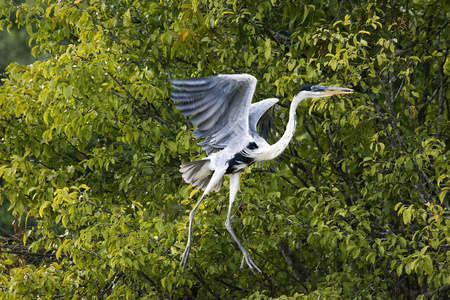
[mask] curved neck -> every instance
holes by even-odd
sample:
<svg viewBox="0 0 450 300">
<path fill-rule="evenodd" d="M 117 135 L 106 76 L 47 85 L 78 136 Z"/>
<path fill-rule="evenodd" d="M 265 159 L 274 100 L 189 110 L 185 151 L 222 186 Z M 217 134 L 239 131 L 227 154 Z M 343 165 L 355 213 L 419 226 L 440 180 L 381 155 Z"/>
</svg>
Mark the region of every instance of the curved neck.
<svg viewBox="0 0 450 300">
<path fill-rule="evenodd" d="M 299 104 L 304 98 L 298 96 L 294 98 L 291 104 L 289 112 L 289 119 L 284 133 L 280 139 L 274 144 L 270 146 L 268 150 L 268 159 L 273 159 L 279 156 L 287 147 L 289 143 L 293 137 L 296 129 L 296 109 Z"/>
</svg>

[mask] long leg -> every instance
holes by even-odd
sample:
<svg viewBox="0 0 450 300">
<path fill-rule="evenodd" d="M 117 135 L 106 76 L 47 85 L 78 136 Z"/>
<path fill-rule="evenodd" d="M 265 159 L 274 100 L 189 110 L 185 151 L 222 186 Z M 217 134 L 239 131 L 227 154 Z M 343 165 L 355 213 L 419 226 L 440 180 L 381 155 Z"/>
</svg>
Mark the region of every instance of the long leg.
<svg viewBox="0 0 450 300">
<path fill-rule="evenodd" d="M 224 175 L 226 169 L 221 170 L 219 169 L 214 172 L 214 173 L 203 194 L 200 199 L 195 206 L 191 211 L 189 214 L 188 240 L 185 250 L 182 255 L 181 258 L 180 264 L 182 267 L 182 272 L 184 272 L 184 269 L 187 262 L 191 246 L 191 241 L 193 221 L 195 213 L 196 210 L 202 201 L 205 197 L 215 186 L 222 178 Z"/>
<path fill-rule="evenodd" d="M 206 191 L 205 191 L 200 199 L 195 206 L 191 211 L 189 214 L 189 220 L 188 235 L 188 239 L 185 250 L 182 255 L 181 257 L 181 261 L 180 263 L 182 267 L 182 272 L 184 272 L 184 269 L 187 262 L 191 246 L 192 225 L 195 213 L 196 210 L 204 198 L 207 194 Z"/>
<path fill-rule="evenodd" d="M 225 224 L 227 229 L 232 236 L 235 241 L 243 254 L 243 258 L 241 264 L 241 268 L 243 268 L 245 262 L 249 266 L 250 270 L 254 273 L 254 268 L 260 272 L 262 272 L 253 261 L 248 253 L 238 239 L 233 230 L 231 226 L 231 219 L 233 204 L 235 200 L 237 192 L 239 188 L 239 181 L 240 183 L 239 173 L 235 173 L 230 175 L 230 192 L 229 207 L 227 216 Z"/>
</svg>

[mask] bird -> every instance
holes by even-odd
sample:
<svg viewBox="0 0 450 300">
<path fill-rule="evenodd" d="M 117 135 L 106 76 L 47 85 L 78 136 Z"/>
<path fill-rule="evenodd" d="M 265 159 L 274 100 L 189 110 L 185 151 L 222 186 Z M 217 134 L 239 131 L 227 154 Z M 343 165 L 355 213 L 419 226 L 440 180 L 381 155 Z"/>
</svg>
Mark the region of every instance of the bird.
<svg viewBox="0 0 450 300">
<path fill-rule="evenodd" d="M 185 182 L 203 190 L 203 194 L 189 214 L 188 240 L 184 251 L 180 259 L 180 263 L 183 273 L 186 266 L 192 244 L 192 226 L 195 213 L 200 204 L 211 191 L 219 191 L 222 186 L 224 177 L 229 176 L 229 204 L 225 226 L 242 253 L 241 270 L 246 264 L 254 274 L 254 270 L 261 272 L 235 234 L 231 226 L 232 210 L 240 184 L 240 173 L 247 167 L 255 163 L 275 159 L 285 150 L 293 137 L 296 129 L 296 110 L 301 101 L 308 98 L 318 98 L 341 94 L 353 93 L 352 89 L 341 87 L 308 84 L 299 89 L 291 102 L 288 122 L 284 133 L 278 141 L 271 145 L 257 133 L 257 123 L 266 111 L 279 101 L 277 98 L 270 98 L 254 103 L 252 101 L 258 81 L 254 76 L 247 74 L 222 74 L 204 77 L 171 80 L 171 97 L 180 113 L 189 119 L 196 127 L 193 133 L 196 138 L 204 139 L 199 144 L 206 153 L 207 157 L 197 160 L 184 163 L 180 167 L 180 171 Z"/>
</svg>

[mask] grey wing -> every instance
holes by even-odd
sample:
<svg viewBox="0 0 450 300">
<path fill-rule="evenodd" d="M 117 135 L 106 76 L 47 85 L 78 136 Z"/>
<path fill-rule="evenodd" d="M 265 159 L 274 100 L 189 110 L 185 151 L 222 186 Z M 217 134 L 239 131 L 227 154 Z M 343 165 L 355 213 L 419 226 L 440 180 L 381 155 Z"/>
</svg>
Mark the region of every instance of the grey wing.
<svg viewBox="0 0 450 300">
<path fill-rule="evenodd" d="M 274 98 L 269 98 L 253 104 L 251 105 L 249 115 L 249 126 L 250 134 L 253 136 L 258 135 L 257 126 L 258 123 L 260 119 L 268 109 L 270 109 L 273 105 L 279 101 L 278 99 Z M 268 132 L 271 129 L 267 129 Z M 268 138 L 266 137 L 263 135 L 264 138 Z"/>
<path fill-rule="evenodd" d="M 249 114 L 251 102 L 255 89 L 257 80 L 253 76 L 244 74 L 229 74 L 198 78 L 175 80 L 170 81 L 174 90 L 173 90 L 171 98 L 176 102 L 176 106 L 183 115 L 191 117 L 190 121 L 198 126 L 194 133 L 195 137 L 200 138 L 205 138 L 204 142 L 198 143 L 210 154 L 212 151 L 226 148 L 229 143 L 244 139 L 249 136 Z"/>
</svg>

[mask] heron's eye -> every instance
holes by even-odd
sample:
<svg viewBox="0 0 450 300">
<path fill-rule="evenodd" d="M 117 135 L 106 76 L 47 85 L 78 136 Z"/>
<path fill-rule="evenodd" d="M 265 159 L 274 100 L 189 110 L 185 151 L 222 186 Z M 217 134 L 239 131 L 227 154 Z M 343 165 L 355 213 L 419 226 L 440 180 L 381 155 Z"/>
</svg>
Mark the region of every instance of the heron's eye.
<svg viewBox="0 0 450 300">
<path fill-rule="evenodd" d="M 314 85 L 312 88 L 312 91 L 315 91 L 316 89 L 316 87 Z"/>
</svg>

